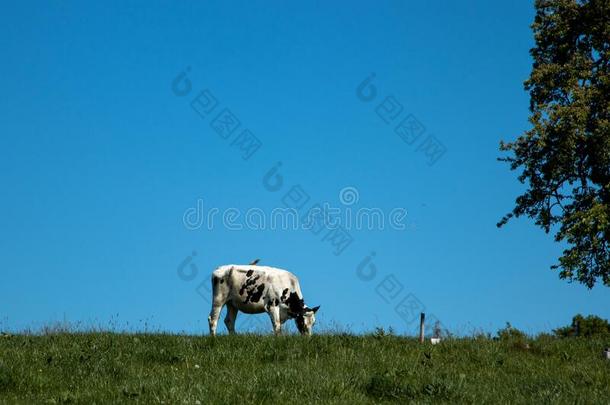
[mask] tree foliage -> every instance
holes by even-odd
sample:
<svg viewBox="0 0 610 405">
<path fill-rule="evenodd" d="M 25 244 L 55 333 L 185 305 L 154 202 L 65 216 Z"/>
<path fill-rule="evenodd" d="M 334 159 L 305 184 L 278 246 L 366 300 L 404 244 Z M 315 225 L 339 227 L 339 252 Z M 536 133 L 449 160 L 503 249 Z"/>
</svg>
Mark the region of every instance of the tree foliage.
<svg viewBox="0 0 610 405">
<path fill-rule="evenodd" d="M 565 243 L 566 248 L 552 269 L 559 269 L 560 278 L 583 283 L 591 289 L 599 280 L 610 287 L 610 69 L 609 63 L 610 43 L 610 0 L 537 0 L 535 21 L 532 26 L 536 45 L 531 50 L 533 69 L 524 87 L 530 94 L 530 122 L 532 127 L 513 142 L 500 144 L 500 149 L 509 155 L 499 159 L 510 163 L 511 170 L 521 170 L 518 179 L 527 186 L 527 190 L 517 198 L 515 208 L 497 224 L 503 226 L 511 217 L 528 216 L 547 233 L 554 232 L 556 241 Z"/>
<path fill-rule="evenodd" d="M 610 325 L 607 320 L 593 315 L 585 317 L 579 314 L 574 316 L 571 325 L 559 328 L 554 330 L 555 334 L 560 337 L 585 337 L 606 336 L 610 336 Z"/>
<path fill-rule="evenodd" d="M 497 339 L 505 341 L 523 341 L 527 340 L 527 336 L 525 333 L 511 325 L 510 322 L 507 322 L 505 328 L 501 329 L 497 331 Z"/>
</svg>

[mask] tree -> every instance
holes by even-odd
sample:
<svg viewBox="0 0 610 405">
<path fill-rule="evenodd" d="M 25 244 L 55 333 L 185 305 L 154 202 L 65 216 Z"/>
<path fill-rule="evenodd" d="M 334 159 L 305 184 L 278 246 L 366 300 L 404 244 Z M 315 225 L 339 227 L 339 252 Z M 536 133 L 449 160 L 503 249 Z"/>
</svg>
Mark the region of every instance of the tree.
<svg viewBox="0 0 610 405">
<path fill-rule="evenodd" d="M 554 330 L 555 334 L 560 337 L 581 337 L 610 336 L 610 325 L 607 320 L 593 315 L 585 317 L 579 314 L 573 317 L 571 325 L 559 328 Z"/>
<path fill-rule="evenodd" d="M 532 127 L 513 142 L 500 144 L 500 150 L 510 154 L 498 160 L 509 162 L 511 170 L 520 170 L 519 181 L 527 185 L 527 190 L 517 198 L 515 208 L 496 225 L 501 228 L 511 217 L 528 216 L 547 233 L 553 231 L 556 242 L 564 242 L 567 247 L 552 269 L 560 269 L 559 276 L 570 281 L 577 281 L 591 288 L 600 280 L 610 287 L 610 69 L 609 63 L 610 43 L 610 0 L 536 0 L 536 15 L 532 27 L 536 45 L 530 52 L 533 58 L 533 67 L 529 79 L 523 84 L 530 95 L 530 122 Z"/>
</svg>

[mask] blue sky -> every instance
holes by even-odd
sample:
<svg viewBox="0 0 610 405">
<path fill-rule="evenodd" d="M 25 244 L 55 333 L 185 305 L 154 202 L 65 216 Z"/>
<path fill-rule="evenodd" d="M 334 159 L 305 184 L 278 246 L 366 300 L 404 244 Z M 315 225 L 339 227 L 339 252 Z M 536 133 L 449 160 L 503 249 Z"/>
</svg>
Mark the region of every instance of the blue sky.
<svg viewBox="0 0 610 405">
<path fill-rule="evenodd" d="M 549 268 L 563 248 L 526 219 L 515 220 L 499 231 L 495 225 L 523 188 L 505 164 L 496 161 L 500 139 L 511 140 L 528 127 L 528 96 L 521 85 L 529 73 L 533 6 L 528 2 L 362 2 L 166 2 L 100 2 L 96 5 L 65 1 L 5 4 L 0 17 L 0 87 L 0 180 L 4 190 L 0 205 L 0 329 L 37 328 L 56 321 L 140 329 L 148 326 L 174 332 L 207 333 L 208 299 L 200 285 L 215 266 L 261 258 L 261 263 L 289 269 L 299 276 L 307 303 L 320 306 L 319 323 L 357 332 L 391 326 L 400 333 L 412 333 L 416 327 L 409 314 L 395 311 L 400 302 L 416 303 L 455 333 L 467 334 L 475 330 L 494 331 L 506 322 L 533 333 L 567 324 L 576 312 L 610 317 L 610 295 L 602 286 L 592 290 L 562 281 Z M 328 241 L 309 231 L 186 229 L 183 213 L 202 199 L 206 208 L 270 211 L 282 206 L 282 196 L 297 184 L 310 196 L 309 204 L 325 201 L 338 206 L 340 189 L 356 187 L 360 199 L 352 208 L 407 209 L 407 230 L 352 230 L 352 243 L 338 256 Z M 210 127 L 215 115 L 227 107 L 242 123 L 234 135 L 247 128 L 263 145 L 246 161 L 231 138 L 225 140 Z M 396 124 L 410 114 L 426 128 L 419 142 L 409 145 L 394 132 Z M 202 119 L 189 104 L 206 88 L 219 101 L 215 111 Z M 400 116 L 387 125 L 375 110 L 390 96 L 403 107 Z M 431 134 L 446 151 L 433 165 L 417 145 Z M 263 177 L 279 161 L 283 187 L 274 193 L 264 186 Z M 357 97 L 356 88 L 373 72 L 376 97 L 368 103 Z M 359 279 L 356 269 L 372 251 L 376 274 L 370 281 Z M 183 97 L 172 92 L 172 81 L 187 68 L 191 91 Z M 191 262 L 198 271 L 192 281 L 181 280 L 176 269 L 195 251 Z M 243 314 L 237 324 L 248 329 Z"/>
</svg>

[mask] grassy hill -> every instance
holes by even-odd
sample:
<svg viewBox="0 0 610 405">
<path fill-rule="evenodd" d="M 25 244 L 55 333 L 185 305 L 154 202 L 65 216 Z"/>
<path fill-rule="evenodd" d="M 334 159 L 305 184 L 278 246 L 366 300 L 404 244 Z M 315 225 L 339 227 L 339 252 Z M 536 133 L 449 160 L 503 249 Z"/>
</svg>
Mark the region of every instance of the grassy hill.
<svg viewBox="0 0 610 405">
<path fill-rule="evenodd" d="M 381 402 L 510 403 L 608 403 L 610 399 L 610 361 L 602 359 L 601 352 L 610 342 L 603 338 L 582 338 L 560 339 L 544 336 L 533 339 L 463 339 L 447 340 L 438 345 L 420 344 L 414 339 L 382 334 L 366 336 L 341 335 L 287 336 L 280 337 L 247 335 L 207 337 L 156 334 L 60 333 L 45 335 L 0 335 L 0 403 L 99 403 L 120 402 L 205 404 L 210 403 L 376 403 Z"/>
</svg>

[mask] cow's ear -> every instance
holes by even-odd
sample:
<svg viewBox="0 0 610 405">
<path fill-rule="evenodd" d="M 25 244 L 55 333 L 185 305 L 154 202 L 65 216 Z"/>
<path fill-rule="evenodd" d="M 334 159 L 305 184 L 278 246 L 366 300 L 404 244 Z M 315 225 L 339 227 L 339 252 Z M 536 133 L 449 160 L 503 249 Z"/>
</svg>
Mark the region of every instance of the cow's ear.
<svg viewBox="0 0 610 405">
<path fill-rule="evenodd" d="M 316 313 L 320 307 L 321 306 L 317 306 L 313 308 L 310 310 L 314 312 L 312 313 Z"/>
</svg>

